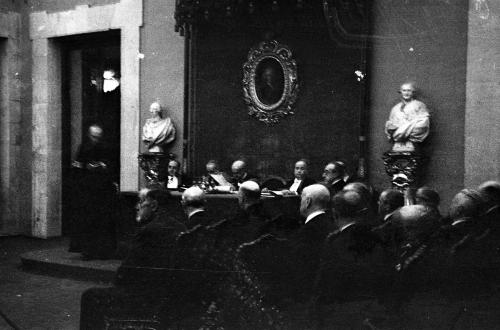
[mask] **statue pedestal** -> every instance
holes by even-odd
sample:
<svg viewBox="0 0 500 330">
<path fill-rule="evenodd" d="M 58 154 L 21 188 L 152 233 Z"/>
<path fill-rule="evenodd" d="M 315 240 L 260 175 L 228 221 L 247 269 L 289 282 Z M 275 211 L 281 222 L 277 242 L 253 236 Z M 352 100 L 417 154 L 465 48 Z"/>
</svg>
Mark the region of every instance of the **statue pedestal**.
<svg viewBox="0 0 500 330">
<path fill-rule="evenodd" d="M 400 152 L 390 151 L 384 153 L 382 157 L 385 166 L 386 172 L 391 179 L 392 186 L 405 194 L 405 204 L 413 204 L 413 198 L 411 195 L 411 189 L 416 187 L 420 169 L 425 159 L 425 157 L 416 152 Z"/>
<path fill-rule="evenodd" d="M 168 174 L 168 164 L 170 160 L 175 159 L 175 155 L 168 153 L 142 153 L 138 155 L 139 164 L 140 168 L 144 171 L 144 175 L 147 185 L 147 186 L 156 185 L 160 185 L 163 187 L 165 187 Z"/>
</svg>

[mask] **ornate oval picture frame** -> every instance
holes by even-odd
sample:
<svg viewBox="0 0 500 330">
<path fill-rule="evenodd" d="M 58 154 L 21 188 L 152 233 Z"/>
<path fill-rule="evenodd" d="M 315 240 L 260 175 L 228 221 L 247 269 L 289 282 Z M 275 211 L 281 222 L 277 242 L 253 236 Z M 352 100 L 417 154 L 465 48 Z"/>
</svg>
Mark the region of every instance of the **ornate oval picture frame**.
<svg viewBox="0 0 500 330">
<path fill-rule="evenodd" d="M 299 88 L 297 77 L 297 66 L 295 61 L 292 57 L 292 53 L 288 46 L 281 44 L 275 40 L 270 41 L 264 41 L 249 51 L 247 61 L 243 66 L 243 87 L 244 99 L 249 111 L 249 115 L 254 116 L 259 120 L 267 124 L 273 124 L 278 123 L 281 118 L 285 116 L 293 113 L 293 106 L 296 100 Z"/>
</svg>

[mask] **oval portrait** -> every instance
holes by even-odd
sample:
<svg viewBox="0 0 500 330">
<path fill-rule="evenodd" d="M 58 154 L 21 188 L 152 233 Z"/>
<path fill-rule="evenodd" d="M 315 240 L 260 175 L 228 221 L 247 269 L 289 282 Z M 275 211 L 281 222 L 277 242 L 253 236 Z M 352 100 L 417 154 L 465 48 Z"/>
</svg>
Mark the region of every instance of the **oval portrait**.
<svg viewBox="0 0 500 330">
<path fill-rule="evenodd" d="M 261 42 L 258 46 L 251 49 L 248 54 L 247 61 L 243 65 L 243 92 L 244 100 L 248 108 L 248 114 L 267 124 L 276 124 L 283 117 L 293 113 L 293 106 L 297 97 L 298 90 L 297 69 L 296 63 L 288 46 L 281 44 L 275 40 Z"/>
<path fill-rule="evenodd" d="M 256 94 L 260 102 L 269 106 L 278 103 L 281 99 L 283 95 L 285 82 L 284 79 L 284 71 L 279 61 L 272 57 L 266 57 L 261 60 L 256 67 L 255 76 L 255 86 Z"/>
</svg>

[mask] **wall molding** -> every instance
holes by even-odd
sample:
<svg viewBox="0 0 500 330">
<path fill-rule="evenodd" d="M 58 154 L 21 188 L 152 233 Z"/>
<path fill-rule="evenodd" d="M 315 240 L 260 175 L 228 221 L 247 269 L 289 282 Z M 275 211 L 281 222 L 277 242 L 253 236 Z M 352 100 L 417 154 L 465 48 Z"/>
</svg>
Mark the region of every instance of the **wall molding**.
<svg viewBox="0 0 500 330">
<path fill-rule="evenodd" d="M 21 18 L 19 13 L 13 12 L 0 13 L 0 55 L 2 55 L 0 62 L 0 155 L 0 205 L 2 205 L 2 211 L 0 215 L 0 233 L 9 234 L 17 234 L 21 232 L 21 226 L 20 203 L 19 198 L 15 198 L 19 185 L 19 175 L 17 175 L 17 162 L 20 158 L 21 148 L 18 136 L 21 126 L 21 108 L 20 53 L 20 34 Z"/>
<path fill-rule="evenodd" d="M 33 194 L 32 217 L 32 235 L 43 238 L 61 235 L 61 148 L 60 144 L 61 134 L 61 102 L 59 93 L 60 79 L 59 48 L 52 38 L 105 31 L 115 29 L 121 30 L 121 99 L 120 186 L 121 190 L 138 190 L 139 172 L 137 157 L 139 150 L 139 82 L 140 27 L 143 23 L 143 0 L 123 0 L 114 4 L 90 7 L 87 5 L 77 6 L 72 10 L 49 13 L 43 11 L 30 13 L 30 38 L 32 42 L 33 75 L 32 79 L 33 108 L 32 125 L 33 152 L 32 187 Z"/>
</svg>

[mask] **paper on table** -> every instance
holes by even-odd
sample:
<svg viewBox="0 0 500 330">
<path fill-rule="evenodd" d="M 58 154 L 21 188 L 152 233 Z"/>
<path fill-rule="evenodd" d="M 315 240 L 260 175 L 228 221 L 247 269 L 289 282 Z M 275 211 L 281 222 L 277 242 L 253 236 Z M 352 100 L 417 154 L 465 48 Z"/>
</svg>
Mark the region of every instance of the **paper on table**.
<svg viewBox="0 0 500 330">
<path fill-rule="evenodd" d="M 219 174 L 210 174 L 210 177 L 217 182 L 218 186 L 227 186 L 231 187 L 232 185 L 228 182 L 224 176 L 225 175 Z"/>
</svg>

